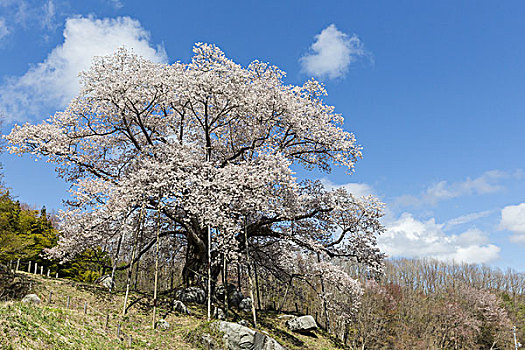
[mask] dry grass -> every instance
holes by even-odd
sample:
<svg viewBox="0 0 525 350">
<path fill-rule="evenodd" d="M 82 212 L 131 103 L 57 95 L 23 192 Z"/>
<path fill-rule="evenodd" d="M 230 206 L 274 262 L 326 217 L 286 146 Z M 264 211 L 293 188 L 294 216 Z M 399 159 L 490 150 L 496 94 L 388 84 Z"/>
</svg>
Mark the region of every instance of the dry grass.
<svg viewBox="0 0 525 350">
<path fill-rule="evenodd" d="M 50 279 L 21 272 L 21 278 L 30 279 L 32 287 L 31 293 L 35 293 L 42 299 L 42 303 L 36 306 L 14 301 L 0 302 L 0 349 L 181 349 L 198 349 L 202 346 L 196 342 L 200 334 L 210 332 L 201 306 L 190 306 L 191 316 L 179 315 L 161 306 L 157 318 L 165 318 L 170 324 L 170 330 L 152 329 L 151 300 L 141 295 L 131 293 L 130 300 L 137 301 L 125 316 L 121 316 L 123 297 L 122 293 L 110 293 L 101 287 L 60 279 Z M 279 320 L 275 313 L 260 314 L 260 331 L 267 333 L 289 349 L 335 350 L 340 348 L 321 331 L 309 336 L 291 333 L 287 331 L 283 321 Z M 70 299 L 69 309 L 66 308 L 68 295 Z M 104 327 L 109 314 L 108 328 Z M 120 336 L 116 333 L 120 323 Z M 85 302 L 87 312 L 83 314 Z M 48 299 L 51 291 L 51 303 Z M 217 338 L 218 334 L 211 334 Z M 132 340 L 129 346 L 130 336 Z"/>
</svg>

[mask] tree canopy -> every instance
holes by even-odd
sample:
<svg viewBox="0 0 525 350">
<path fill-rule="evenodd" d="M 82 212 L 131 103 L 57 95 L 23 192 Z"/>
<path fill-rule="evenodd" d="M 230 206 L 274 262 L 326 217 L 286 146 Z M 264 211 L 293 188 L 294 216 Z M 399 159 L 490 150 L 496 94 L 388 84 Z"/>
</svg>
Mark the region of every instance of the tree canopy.
<svg viewBox="0 0 525 350">
<path fill-rule="evenodd" d="M 186 245 L 185 279 L 190 282 L 207 266 L 208 227 L 212 230 L 212 254 L 215 276 L 220 271 L 221 255 L 235 260 L 243 254 L 247 236 L 254 249 L 254 258 L 282 273 L 323 273 L 337 283 L 350 283 L 357 294 L 359 286 L 328 260 L 332 258 L 353 259 L 376 271 L 381 269 L 383 256 L 376 246 L 376 236 L 384 230 L 379 221 L 382 214 L 382 203 L 372 197 L 358 198 L 344 189 L 326 190 L 319 181 L 298 180 L 291 169 L 292 165 L 329 172 L 332 166 L 343 166 L 351 173 L 362 152 L 353 134 L 343 129 L 343 117 L 323 101 L 326 92 L 322 84 L 313 79 L 300 86 L 284 84 L 285 73 L 272 65 L 255 60 L 245 68 L 227 58 L 215 45 L 195 44 L 193 57 L 189 63 L 158 64 L 148 61 L 123 48 L 110 56 L 95 58 L 91 69 L 81 75 L 82 90 L 65 110 L 38 125 L 15 126 L 7 138 L 12 153 L 30 153 L 56 163 L 58 174 L 71 184 L 73 198 L 61 215 L 60 238 L 58 246 L 51 251 L 53 256 L 66 259 L 87 248 L 115 246 L 121 236 L 130 246 L 139 233 L 147 238 L 138 252 L 147 251 L 156 239 L 155 230 L 160 227 L 162 237 L 171 235 L 182 237 Z M 294 256 L 298 252 L 315 256 L 311 269 L 297 266 Z"/>
</svg>

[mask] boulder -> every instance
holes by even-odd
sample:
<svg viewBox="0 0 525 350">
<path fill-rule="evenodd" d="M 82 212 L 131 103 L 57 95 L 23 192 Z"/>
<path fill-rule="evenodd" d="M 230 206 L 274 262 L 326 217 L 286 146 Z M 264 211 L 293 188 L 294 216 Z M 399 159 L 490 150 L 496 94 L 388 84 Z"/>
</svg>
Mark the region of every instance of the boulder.
<svg viewBox="0 0 525 350">
<path fill-rule="evenodd" d="M 242 300 L 246 298 L 244 296 L 240 291 L 234 290 L 233 292 L 229 294 L 229 305 L 238 308 Z"/>
<path fill-rule="evenodd" d="M 169 329 L 170 325 L 165 319 L 159 319 L 156 324 L 157 328 L 161 329 L 165 329 L 165 330 Z"/>
<path fill-rule="evenodd" d="M 114 284 L 114 282 L 110 275 L 104 275 L 97 279 L 96 283 L 108 289 L 110 289 Z"/>
<path fill-rule="evenodd" d="M 317 329 L 317 325 L 314 318 L 310 315 L 308 315 L 304 316 L 296 317 L 287 321 L 286 320 L 286 325 L 291 331 L 300 333 L 307 332 Z"/>
<path fill-rule="evenodd" d="M 178 300 L 174 302 L 174 310 L 180 313 L 185 314 L 190 314 L 190 313 L 186 305 L 182 302 Z"/>
<path fill-rule="evenodd" d="M 238 307 L 239 309 L 246 312 L 250 312 L 252 307 L 252 302 L 251 298 L 248 297 L 241 300 Z"/>
<path fill-rule="evenodd" d="M 25 303 L 38 304 L 42 303 L 41 302 L 41 299 L 35 294 L 29 294 L 25 296 L 24 297 L 21 301 Z"/>
<path fill-rule="evenodd" d="M 206 300 L 206 294 L 204 290 L 198 287 L 189 287 L 182 289 L 178 290 L 175 294 L 175 298 L 180 301 L 193 303 L 204 304 Z"/>
<path fill-rule="evenodd" d="M 283 347 L 276 341 L 267 335 L 262 333 L 257 332 L 249 328 L 236 323 L 221 321 L 213 323 L 217 330 L 224 333 L 224 341 L 225 349 L 232 350 L 240 350 L 244 349 L 255 350 L 283 350 L 286 348 Z"/>
<path fill-rule="evenodd" d="M 214 310 L 213 316 L 218 319 L 220 320 L 225 319 L 225 314 L 222 308 L 215 307 Z"/>
</svg>

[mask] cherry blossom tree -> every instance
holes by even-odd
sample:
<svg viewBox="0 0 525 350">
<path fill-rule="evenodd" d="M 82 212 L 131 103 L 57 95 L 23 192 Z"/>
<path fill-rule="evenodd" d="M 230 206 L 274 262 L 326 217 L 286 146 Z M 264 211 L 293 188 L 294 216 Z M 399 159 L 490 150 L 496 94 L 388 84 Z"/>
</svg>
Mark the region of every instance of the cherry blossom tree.
<svg viewBox="0 0 525 350">
<path fill-rule="evenodd" d="M 322 84 L 312 79 L 300 86 L 284 84 L 285 73 L 272 65 L 255 60 L 245 68 L 227 58 L 217 46 L 199 43 L 194 46 L 194 55 L 190 63 L 157 64 L 122 48 L 110 56 L 96 58 L 90 70 L 81 74 L 81 91 L 66 109 L 38 125 L 15 126 L 7 138 L 10 152 L 19 154 L 28 153 L 56 164 L 58 174 L 71 184 L 72 198 L 61 215 L 61 240 L 51 254 L 66 260 L 88 247 L 117 245 L 120 237 L 131 247 L 137 226 L 151 239 L 136 250 L 136 259 L 153 246 L 157 238 L 171 235 L 183 237 L 186 243 L 186 258 L 183 274 L 186 283 L 194 283 L 199 275 L 205 275 L 208 258 L 208 227 L 212 238 L 212 275 L 216 278 L 221 270 L 223 255 L 232 260 L 245 252 L 246 240 L 255 240 L 269 255 L 275 244 L 284 242 L 303 252 L 314 254 L 322 263 L 307 273 L 327 273 L 326 280 L 334 279 L 355 289 L 355 281 L 328 265 L 331 258 L 356 260 L 374 271 L 381 271 L 383 255 L 376 247 L 376 235 L 381 233 L 382 203 L 372 197 L 358 198 L 344 189 L 327 190 L 317 181 L 298 181 L 291 166 L 330 172 L 333 166 L 345 167 L 350 174 L 362 154 L 353 134 L 342 129 L 344 118 L 322 100 L 326 93 Z M 276 264 L 283 269 L 294 270 L 293 261 L 283 258 Z M 156 234 L 157 210 L 161 212 L 160 234 Z M 138 224 L 141 208 L 145 208 L 144 216 Z"/>
</svg>

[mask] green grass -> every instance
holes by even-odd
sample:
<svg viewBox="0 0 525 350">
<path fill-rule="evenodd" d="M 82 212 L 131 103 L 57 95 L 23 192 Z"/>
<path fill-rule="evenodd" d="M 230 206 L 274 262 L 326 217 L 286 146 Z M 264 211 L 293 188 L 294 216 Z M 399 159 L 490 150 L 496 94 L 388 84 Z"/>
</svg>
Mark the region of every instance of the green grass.
<svg viewBox="0 0 525 350">
<path fill-rule="evenodd" d="M 153 329 L 150 301 L 137 294 L 131 294 L 130 301 L 140 299 L 123 318 L 120 314 L 122 309 L 123 293 L 110 294 L 107 290 L 96 286 L 60 279 L 50 279 L 25 273 L 24 278 L 30 278 L 33 286 L 31 293 L 37 294 L 42 300 L 41 305 L 32 305 L 14 301 L 0 302 L 0 349 L 165 349 L 176 349 L 185 350 L 202 348 L 200 341 L 203 334 L 208 333 L 220 344 L 222 335 L 214 331 L 206 321 L 205 310 L 200 306 L 190 305 L 192 316 L 180 315 L 160 307 L 157 319 L 164 317 L 170 324 L 169 330 Z M 321 331 L 316 332 L 311 336 L 292 333 L 287 330 L 283 321 L 278 319 L 276 313 L 259 313 L 260 331 L 267 333 L 288 349 L 295 350 L 303 349 L 330 350 L 341 349 L 334 340 Z M 70 308 L 66 310 L 67 296 L 70 296 Z M 121 326 L 120 336 L 116 336 L 119 322 Z M 84 305 L 87 301 L 87 314 L 84 314 Z M 109 314 L 108 328 L 104 327 Z M 49 302 L 49 291 L 53 293 Z M 132 339 L 131 348 L 129 344 L 130 335 Z M 244 315 L 248 320 L 250 315 Z"/>
</svg>

